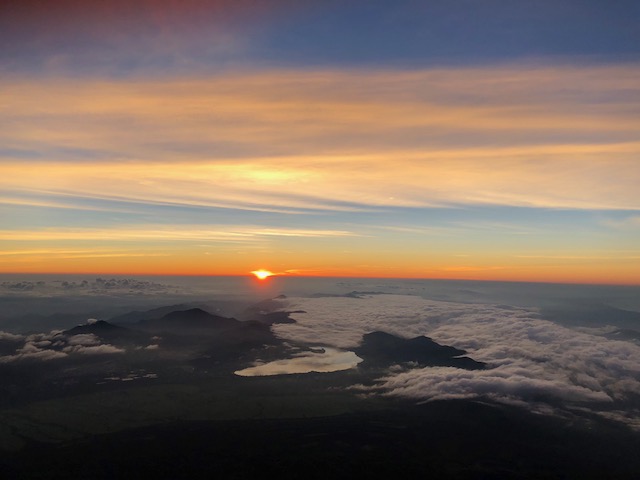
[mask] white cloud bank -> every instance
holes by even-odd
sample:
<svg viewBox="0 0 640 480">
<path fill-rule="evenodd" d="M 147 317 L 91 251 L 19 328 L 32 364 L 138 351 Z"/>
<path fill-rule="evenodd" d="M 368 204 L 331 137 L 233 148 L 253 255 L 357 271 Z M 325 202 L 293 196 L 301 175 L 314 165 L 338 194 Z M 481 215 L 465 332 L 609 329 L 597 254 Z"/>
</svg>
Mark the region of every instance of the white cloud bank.
<svg viewBox="0 0 640 480">
<path fill-rule="evenodd" d="M 403 337 L 428 336 L 437 342 L 466 350 L 472 359 L 488 363 L 488 369 L 471 371 L 448 367 L 419 368 L 397 373 L 388 373 L 372 391 L 422 400 L 485 397 L 509 403 L 539 402 L 596 403 L 607 409 L 640 399 L 640 347 L 632 343 L 612 340 L 567 328 L 540 318 L 535 311 L 505 306 L 444 302 L 403 295 L 372 295 L 361 298 L 332 297 L 288 299 L 286 309 L 307 312 L 290 314 L 298 323 L 273 325 L 274 331 L 281 337 L 293 340 L 326 344 L 341 348 L 353 347 L 359 343 L 363 334 L 377 330 L 385 331 Z M 625 418 L 640 425 L 640 411 L 626 412 Z"/>
</svg>

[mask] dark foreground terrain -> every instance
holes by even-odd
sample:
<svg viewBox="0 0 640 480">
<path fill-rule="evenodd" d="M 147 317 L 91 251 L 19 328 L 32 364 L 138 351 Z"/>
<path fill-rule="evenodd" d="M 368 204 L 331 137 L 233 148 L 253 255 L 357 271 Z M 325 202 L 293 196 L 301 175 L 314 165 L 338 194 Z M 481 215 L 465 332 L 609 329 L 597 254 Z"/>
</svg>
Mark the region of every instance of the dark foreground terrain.
<svg viewBox="0 0 640 480">
<path fill-rule="evenodd" d="M 16 455 L 4 458 L 2 464 L 3 478 L 65 479 L 148 478 L 164 479 L 231 478 L 343 478 L 564 479 L 634 479 L 640 471 L 638 436 L 617 426 L 599 422 L 597 427 L 587 419 L 572 422 L 552 417 L 529 414 L 519 409 L 466 401 L 443 401 L 423 405 L 399 404 L 392 408 L 313 418 L 263 419 L 205 422 L 181 422 L 96 436 L 87 441 L 77 441 L 56 445 L 32 442 Z"/>
<path fill-rule="evenodd" d="M 554 411 L 552 401 L 546 398 L 549 414 L 534 414 L 525 406 L 515 407 L 484 400 L 442 400 L 422 404 L 386 395 L 375 386 L 387 372 L 439 366 L 481 372 L 492 367 L 467 356 L 466 351 L 437 343 L 428 337 L 403 338 L 379 331 L 366 333 L 356 350 L 360 363 L 340 371 L 253 376 L 235 374 L 251 365 L 284 359 L 316 358 L 327 353 L 323 347 L 285 341 L 272 333 L 271 324 L 293 322 L 286 312 L 267 310 L 270 305 L 262 303 L 245 313 L 241 320 L 219 316 L 198 308 L 171 307 L 127 314 L 126 318 L 90 322 L 61 331 L 23 335 L 4 334 L 0 341 L 0 479 L 249 479 L 253 478 L 330 479 L 343 478 L 502 479 L 640 479 L 640 433 L 575 404 Z"/>
</svg>

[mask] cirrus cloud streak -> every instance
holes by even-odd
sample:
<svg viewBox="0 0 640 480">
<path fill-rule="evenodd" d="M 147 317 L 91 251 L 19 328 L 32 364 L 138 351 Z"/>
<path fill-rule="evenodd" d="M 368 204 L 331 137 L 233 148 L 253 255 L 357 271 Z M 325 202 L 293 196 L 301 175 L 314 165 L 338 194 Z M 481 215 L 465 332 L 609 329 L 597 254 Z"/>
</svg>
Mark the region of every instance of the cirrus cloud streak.
<svg viewBox="0 0 640 480">
<path fill-rule="evenodd" d="M 98 198 L 104 200 L 290 212 L 298 210 L 349 210 L 369 207 L 480 204 L 589 209 L 638 209 L 635 186 L 640 182 L 636 161 L 640 148 L 636 133 L 640 128 L 637 100 L 640 70 L 637 66 L 538 67 L 516 66 L 493 68 L 432 69 L 413 71 L 246 71 L 202 78 L 169 78 L 152 82 L 141 79 L 114 81 L 60 79 L 32 80 L 21 79 L 3 81 L 6 117 L 0 136 L 4 149 L 0 189 L 60 198 Z"/>
</svg>

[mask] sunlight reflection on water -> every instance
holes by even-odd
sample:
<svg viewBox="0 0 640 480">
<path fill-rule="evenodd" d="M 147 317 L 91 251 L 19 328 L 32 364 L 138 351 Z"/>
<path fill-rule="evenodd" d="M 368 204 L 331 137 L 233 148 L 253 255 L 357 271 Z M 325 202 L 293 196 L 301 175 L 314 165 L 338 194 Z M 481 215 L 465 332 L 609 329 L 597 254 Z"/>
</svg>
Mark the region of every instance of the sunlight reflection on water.
<svg viewBox="0 0 640 480">
<path fill-rule="evenodd" d="M 297 355 L 292 358 L 274 361 L 258 365 L 234 372 L 236 375 L 248 377 L 251 376 L 267 376 L 289 374 L 294 374 L 316 372 L 332 372 L 346 370 L 354 367 L 363 360 L 353 352 L 326 347 L 317 347 L 322 351 L 309 351 Z"/>
</svg>

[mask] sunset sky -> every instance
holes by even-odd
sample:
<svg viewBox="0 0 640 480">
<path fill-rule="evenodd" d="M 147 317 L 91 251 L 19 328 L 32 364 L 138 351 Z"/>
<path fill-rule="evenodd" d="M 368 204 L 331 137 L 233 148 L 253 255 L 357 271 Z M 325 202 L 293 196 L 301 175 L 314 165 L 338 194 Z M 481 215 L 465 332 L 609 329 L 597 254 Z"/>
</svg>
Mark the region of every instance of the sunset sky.
<svg viewBox="0 0 640 480">
<path fill-rule="evenodd" d="M 593 283 L 640 284 L 640 2 L 598 0 L 286 1 L 226 1 L 10 1 L 0 7 L 0 273 L 64 273 L 242 275 L 261 268 L 287 275 L 443 278 Z"/>
</svg>

